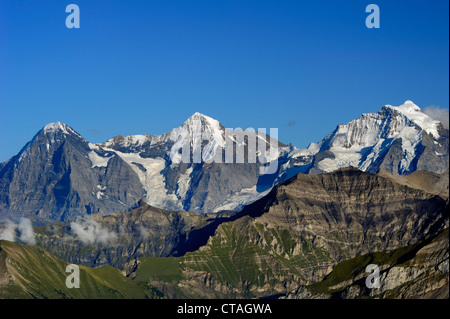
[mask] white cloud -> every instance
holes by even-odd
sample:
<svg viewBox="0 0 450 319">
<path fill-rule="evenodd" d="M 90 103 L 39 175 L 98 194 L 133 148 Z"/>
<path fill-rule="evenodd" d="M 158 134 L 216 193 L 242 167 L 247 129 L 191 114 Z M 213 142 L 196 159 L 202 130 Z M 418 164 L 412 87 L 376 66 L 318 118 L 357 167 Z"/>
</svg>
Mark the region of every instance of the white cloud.
<svg viewBox="0 0 450 319">
<path fill-rule="evenodd" d="M 116 240 L 117 240 L 117 235 L 112 231 L 110 231 L 106 228 L 100 223 L 89 217 L 83 220 L 71 222 L 70 225 L 72 232 L 78 240 L 85 244 L 107 244 Z"/>
<path fill-rule="evenodd" d="M 4 227 L 5 227 L 0 233 L 0 240 L 5 240 L 13 242 L 17 241 L 16 240 L 16 233 L 15 235 L 16 224 L 12 222 L 9 220 L 8 219 L 5 223 Z"/>
<path fill-rule="evenodd" d="M 19 232 L 19 241 L 20 241 L 29 245 L 36 245 L 35 233 L 34 232 L 32 225 L 31 220 L 27 218 L 21 218 L 21 219 L 17 227 L 17 231 Z"/>
<path fill-rule="evenodd" d="M 36 245 L 35 235 L 32 224 L 30 219 L 26 218 L 21 218 L 18 225 L 9 220 L 6 220 L 5 227 L 0 234 L 0 239 L 2 239 L 14 242 L 18 241 L 19 242 L 30 245 Z"/>
<path fill-rule="evenodd" d="M 443 124 L 446 129 L 449 129 L 449 109 L 447 108 L 442 108 L 438 106 L 431 105 L 426 107 L 423 110 L 423 112 L 435 120 L 439 121 Z"/>
</svg>

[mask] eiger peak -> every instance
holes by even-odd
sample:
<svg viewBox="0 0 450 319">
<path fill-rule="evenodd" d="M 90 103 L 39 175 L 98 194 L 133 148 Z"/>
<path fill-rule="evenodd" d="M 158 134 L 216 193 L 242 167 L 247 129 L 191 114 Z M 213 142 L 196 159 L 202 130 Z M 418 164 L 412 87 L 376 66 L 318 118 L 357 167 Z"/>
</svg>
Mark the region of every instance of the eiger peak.
<svg viewBox="0 0 450 319">
<path fill-rule="evenodd" d="M 69 134 L 69 130 L 73 132 L 73 130 L 71 127 L 64 123 L 59 121 L 55 122 L 53 122 L 46 125 L 45 124 L 44 128 L 41 130 L 45 133 L 64 132 L 62 133 Z"/>
</svg>

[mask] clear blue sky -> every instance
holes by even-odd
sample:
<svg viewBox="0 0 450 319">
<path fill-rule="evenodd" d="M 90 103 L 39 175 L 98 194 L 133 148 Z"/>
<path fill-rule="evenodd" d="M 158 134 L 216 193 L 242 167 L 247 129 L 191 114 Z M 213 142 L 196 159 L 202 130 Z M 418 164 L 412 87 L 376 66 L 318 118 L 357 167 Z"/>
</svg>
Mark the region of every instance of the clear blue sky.
<svg viewBox="0 0 450 319">
<path fill-rule="evenodd" d="M 347 122 L 365 112 L 376 112 L 385 104 L 399 105 L 409 98 L 421 107 L 433 105 L 449 108 L 449 30 L 448 1 L 422 1 L 336 0 L 332 1 L 238 0 L 127 1 L 77 0 L 0 0 L 0 161 L 4 161 L 17 153 L 45 123 L 60 121 L 67 123 L 90 142 L 102 142 L 116 135 L 143 134 L 161 134 L 179 125 L 192 114 L 197 111 L 218 119 L 225 127 L 278 127 L 280 140 L 301 147 L 320 140 L 339 124 Z M 365 6 L 371 3 L 377 3 L 381 12 L 381 29 L 368 29 L 365 25 Z M 81 14 L 81 29 L 67 29 L 65 7 L 71 3 L 79 4 Z"/>
</svg>

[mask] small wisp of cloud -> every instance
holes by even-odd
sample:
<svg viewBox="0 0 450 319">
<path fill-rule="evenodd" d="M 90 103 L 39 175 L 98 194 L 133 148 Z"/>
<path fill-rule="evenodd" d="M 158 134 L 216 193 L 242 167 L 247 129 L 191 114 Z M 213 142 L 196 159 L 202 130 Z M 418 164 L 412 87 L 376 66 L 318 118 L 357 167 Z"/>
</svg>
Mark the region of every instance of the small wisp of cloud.
<svg viewBox="0 0 450 319">
<path fill-rule="evenodd" d="M 291 121 L 289 121 L 288 124 L 289 127 L 293 127 L 296 126 L 297 122 L 298 121 L 293 120 Z"/>
<path fill-rule="evenodd" d="M 114 232 L 109 230 L 100 223 L 96 221 L 90 217 L 89 217 L 80 221 L 74 221 L 70 223 L 71 232 L 76 237 L 74 238 L 80 241 L 84 244 L 99 244 L 104 245 L 108 244 L 117 240 L 117 234 Z"/>
<path fill-rule="evenodd" d="M 104 132 L 95 128 L 91 128 L 93 129 L 89 129 L 88 131 L 93 134 L 96 135 L 102 135 L 103 133 Z"/>
<path fill-rule="evenodd" d="M 447 108 L 442 108 L 438 106 L 432 105 L 425 107 L 422 111 L 433 119 L 441 122 L 443 125 L 445 129 L 449 129 L 449 109 Z"/>
<path fill-rule="evenodd" d="M 6 240 L 14 242 L 18 242 L 29 245 L 36 245 L 36 239 L 31 220 L 27 218 L 21 218 L 18 224 L 15 223 L 9 220 L 5 222 L 3 230 L 0 233 L 0 240 Z"/>
</svg>

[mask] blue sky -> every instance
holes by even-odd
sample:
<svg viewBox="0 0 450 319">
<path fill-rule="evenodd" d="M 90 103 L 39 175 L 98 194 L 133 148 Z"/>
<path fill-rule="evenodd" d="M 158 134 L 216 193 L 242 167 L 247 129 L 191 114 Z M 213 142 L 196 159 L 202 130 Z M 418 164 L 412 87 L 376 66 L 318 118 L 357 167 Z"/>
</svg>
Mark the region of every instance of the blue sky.
<svg viewBox="0 0 450 319">
<path fill-rule="evenodd" d="M 327 1 L 245 0 L 185 1 L 20 0 L 0 0 L 0 147 L 0 161 L 4 161 L 17 153 L 45 123 L 60 121 L 67 123 L 90 142 L 102 142 L 116 135 L 143 134 L 161 134 L 179 125 L 192 114 L 198 111 L 217 119 L 226 127 L 279 128 L 279 140 L 301 147 L 320 140 L 334 129 L 337 124 L 345 123 L 365 112 L 377 112 L 383 104 L 399 105 L 409 98 L 421 107 L 432 105 L 449 108 L 449 30 L 448 1 L 379 1 L 343 0 Z M 65 8 L 70 2 L 80 6 L 81 29 L 67 29 Z M 365 7 L 371 3 L 378 4 L 381 15 L 381 29 L 367 29 Z"/>
</svg>

